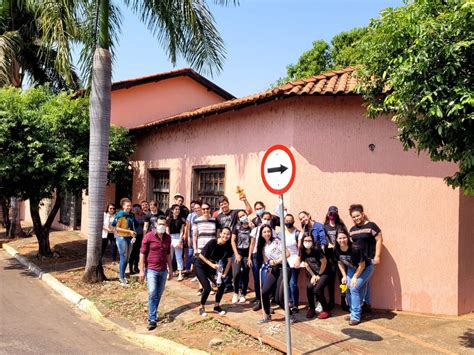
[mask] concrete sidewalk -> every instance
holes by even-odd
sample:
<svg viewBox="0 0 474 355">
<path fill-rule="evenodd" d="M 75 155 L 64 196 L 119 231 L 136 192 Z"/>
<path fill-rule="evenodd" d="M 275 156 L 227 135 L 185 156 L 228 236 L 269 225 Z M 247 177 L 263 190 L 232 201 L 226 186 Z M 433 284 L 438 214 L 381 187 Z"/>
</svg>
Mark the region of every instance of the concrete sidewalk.
<svg viewBox="0 0 474 355">
<path fill-rule="evenodd" d="M 372 313 L 359 326 L 351 327 L 344 319 L 345 313 L 338 309 L 333 312 L 331 318 L 324 320 L 306 320 L 306 309 L 300 306 L 300 313 L 296 315 L 297 321 L 291 328 L 294 354 L 310 353 L 318 351 L 329 353 L 381 353 L 385 352 L 406 353 L 474 353 L 474 314 L 458 317 L 433 316 L 400 312 L 378 311 Z M 231 305 L 231 293 L 226 293 L 221 305 L 228 313 L 224 316 L 210 315 L 223 323 L 236 328 L 283 352 L 286 351 L 283 311 L 276 309 L 272 322 L 260 326 L 256 323 L 263 313 L 252 311 L 250 302 L 240 305 Z M 201 319 L 198 314 L 199 298 L 196 294 L 198 284 L 187 279 L 181 282 L 174 279 L 168 283 L 159 310 L 169 315 L 171 319 L 187 323 L 193 323 Z M 60 251 L 61 256 L 67 256 L 65 264 L 60 257 L 57 261 L 51 260 L 40 266 L 47 272 L 60 273 L 69 268 L 78 267 L 85 264 L 85 240 L 76 233 L 66 232 L 56 232 L 51 235 L 51 245 Z M 12 243 L 17 248 L 36 241 L 31 238 Z M 146 333 L 145 325 L 134 327 L 137 333 Z M 211 294 L 208 301 L 207 309 L 211 311 L 214 298 Z M 106 267 L 116 270 L 117 266 L 107 262 Z M 139 297 L 142 302 L 146 303 L 146 292 Z"/>
</svg>

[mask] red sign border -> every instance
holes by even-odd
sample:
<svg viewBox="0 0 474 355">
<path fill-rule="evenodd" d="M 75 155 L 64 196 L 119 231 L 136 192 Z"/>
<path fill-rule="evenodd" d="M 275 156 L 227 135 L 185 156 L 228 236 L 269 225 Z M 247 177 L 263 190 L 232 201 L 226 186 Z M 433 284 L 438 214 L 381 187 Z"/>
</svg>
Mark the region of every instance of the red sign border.
<svg viewBox="0 0 474 355">
<path fill-rule="evenodd" d="M 261 174 L 262 180 L 265 186 L 271 193 L 279 195 L 284 193 L 288 191 L 294 182 L 295 178 L 296 170 L 296 166 L 295 159 L 292 153 L 289 148 L 281 144 L 276 144 L 267 149 L 261 163 Z M 267 158 L 268 158 L 269 154 L 278 149 L 283 151 L 287 153 L 290 159 L 292 166 L 292 175 L 289 182 L 284 188 L 280 189 L 275 189 L 270 186 L 267 181 L 265 177 L 264 170 L 265 163 Z"/>
</svg>

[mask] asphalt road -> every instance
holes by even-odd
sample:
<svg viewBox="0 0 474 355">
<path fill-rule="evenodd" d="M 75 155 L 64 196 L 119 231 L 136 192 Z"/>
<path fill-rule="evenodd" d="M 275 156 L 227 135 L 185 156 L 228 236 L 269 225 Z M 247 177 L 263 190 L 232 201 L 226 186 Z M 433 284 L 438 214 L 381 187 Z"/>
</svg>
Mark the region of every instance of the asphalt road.
<svg viewBox="0 0 474 355">
<path fill-rule="evenodd" d="M 0 354 L 135 354 L 150 354 L 152 351 L 133 345 L 112 332 L 107 331 L 62 299 L 33 275 L 25 270 L 25 267 L 12 258 L 4 251 L 0 249 Z"/>
</svg>

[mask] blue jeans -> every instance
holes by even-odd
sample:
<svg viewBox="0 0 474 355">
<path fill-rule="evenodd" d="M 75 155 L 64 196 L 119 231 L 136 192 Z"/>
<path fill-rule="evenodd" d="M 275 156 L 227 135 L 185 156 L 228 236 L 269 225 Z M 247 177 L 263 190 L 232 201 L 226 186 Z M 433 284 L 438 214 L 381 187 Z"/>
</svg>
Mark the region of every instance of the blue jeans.
<svg viewBox="0 0 474 355">
<path fill-rule="evenodd" d="M 252 272 L 254 280 L 254 287 L 257 301 L 261 301 L 261 295 L 260 274 L 260 269 L 262 265 L 261 263 L 257 263 L 257 259 L 256 254 L 257 253 L 252 254 Z"/>
<path fill-rule="evenodd" d="M 131 249 L 130 245 L 131 239 L 130 237 L 126 237 L 116 236 L 116 242 L 119 254 L 120 261 L 119 266 L 119 278 L 121 279 L 125 279 L 125 272 L 128 261 L 130 255 Z"/>
<path fill-rule="evenodd" d="M 191 246 L 190 248 L 187 248 L 187 258 L 185 267 L 187 271 L 190 271 L 191 269 L 192 263 L 193 265 L 194 250 Z"/>
<path fill-rule="evenodd" d="M 364 301 L 365 304 L 370 305 L 371 305 L 371 280 L 369 280 L 367 284 L 367 289 Z M 372 264 L 373 268 L 373 272 L 375 272 L 376 265 Z"/>
<path fill-rule="evenodd" d="M 361 321 L 361 307 L 367 292 L 367 285 L 373 273 L 374 268 L 372 264 L 367 265 L 359 277 L 358 276 L 357 282 L 355 287 L 350 287 L 351 281 L 357 269 L 351 268 L 347 268 L 347 285 L 348 285 L 346 297 L 349 303 L 350 309 L 350 319 L 352 320 Z"/>
<path fill-rule="evenodd" d="M 298 277 L 300 272 L 300 268 L 289 268 L 290 273 L 289 274 L 290 278 L 289 283 L 290 298 L 290 302 L 294 307 L 298 307 L 299 305 L 299 296 L 298 281 Z"/>
<path fill-rule="evenodd" d="M 148 290 L 148 303 L 149 313 L 148 320 L 151 322 L 157 322 L 157 311 L 163 291 L 164 291 L 168 273 L 167 271 L 158 271 L 147 269 L 146 272 L 146 278 Z"/>
</svg>

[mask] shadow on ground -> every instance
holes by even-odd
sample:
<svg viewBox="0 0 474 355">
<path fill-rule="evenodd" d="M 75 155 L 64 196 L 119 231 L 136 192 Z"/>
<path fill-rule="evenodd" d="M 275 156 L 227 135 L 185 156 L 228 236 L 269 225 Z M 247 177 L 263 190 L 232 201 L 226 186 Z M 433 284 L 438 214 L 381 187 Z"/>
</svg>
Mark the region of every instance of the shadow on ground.
<svg viewBox="0 0 474 355">
<path fill-rule="evenodd" d="M 467 329 L 462 336 L 459 337 L 461 345 L 468 348 L 474 348 L 474 329 Z"/>
</svg>

